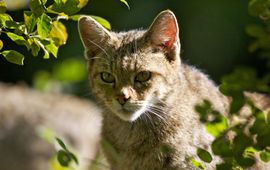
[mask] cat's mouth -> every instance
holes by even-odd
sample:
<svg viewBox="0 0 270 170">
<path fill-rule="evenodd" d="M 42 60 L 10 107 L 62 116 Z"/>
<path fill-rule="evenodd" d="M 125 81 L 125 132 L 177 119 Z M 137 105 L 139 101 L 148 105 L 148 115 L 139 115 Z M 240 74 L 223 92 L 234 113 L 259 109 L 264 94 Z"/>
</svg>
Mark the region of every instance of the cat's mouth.
<svg viewBox="0 0 270 170">
<path fill-rule="evenodd" d="M 142 105 L 140 104 L 141 105 L 127 103 L 127 104 L 122 106 L 118 105 L 115 108 L 114 106 L 113 112 L 121 119 L 125 121 L 129 121 L 132 122 L 139 118 L 146 110 L 146 107 L 147 103 L 146 103 Z"/>
</svg>

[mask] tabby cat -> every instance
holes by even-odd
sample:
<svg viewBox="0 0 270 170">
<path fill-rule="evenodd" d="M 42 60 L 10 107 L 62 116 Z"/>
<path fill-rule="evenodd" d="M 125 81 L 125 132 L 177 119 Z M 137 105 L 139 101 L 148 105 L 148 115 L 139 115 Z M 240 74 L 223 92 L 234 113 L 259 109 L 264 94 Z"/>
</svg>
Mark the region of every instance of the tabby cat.
<svg viewBox="0 0 270 170">
<path fill-rule="evenodd" d="M 79 32 L 86 51 L 86 57 L 88 60 L 90 84 L 94 95 L 97 101 L 103 108 L 103 121 L 102 136 L 104 141 L 113 148 L 104 150 L 106 156 L 113 170 L 181 170 L 196 169 L 191 163 L 190 158 L 196 158 L 196 151 L 198 147 L 208 150 L 213 139 L 206 131 L 199 119 L 199 115 L 194 110 L 194 106 L 199 103 L 204 99 L 208 100 L 213 104 L 213 108 L 223 113 L 227 113 L 228 103 L 228 99 L 221 94 L 216 86 L 207 76 L 197 69 L 181 62 L 180 55 L 180 45 L 178 24 L 175 16 L 171 11 L 167 10 L 160 13 L 151 25 L 148 30 L 134 30 L 118 33 L 107 30 L 92 18 L 84 16 L 79 21 Z M 215 157 L 211 164 L 203 165 L 208 169 L 215 169 L 215 165 L 221 161 Z"/>
</svg>

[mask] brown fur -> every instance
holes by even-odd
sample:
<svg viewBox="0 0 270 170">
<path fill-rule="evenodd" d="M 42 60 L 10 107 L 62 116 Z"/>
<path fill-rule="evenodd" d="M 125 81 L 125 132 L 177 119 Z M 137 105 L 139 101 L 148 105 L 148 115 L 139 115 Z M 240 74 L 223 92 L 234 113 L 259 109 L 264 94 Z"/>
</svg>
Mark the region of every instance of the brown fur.
<svg viewBox="0 0 270 170">
<path fill-rule="evenodd" d="M 107 147 L 104 151 L 113 170 L 121 170 L 125 169 L 134 170 L 151 170 L 196 169 L 190 162 L 190 157 L 197 158 L 196 153 L 197 147 L 209 149 L 213 137 L 207 133 L 203 125 L 199 120 L 199 116 L 194 110 L 194 106 L 206 99 L 212 103 L 214 108 L 222 113 L 227 113 L 229 100 L 220 93 L 217 87 L 207 76 L 197 69 L 191 66 L 181 63 L 180 56 L 180 45 L 177 20 L 172 12 L 167 10 L 160 13 L 148 30 L 135 30 L 118 33 L 106 30 L 98 23 L 90 17 L 82 17 L 79 22 L 79 31 L 85 48 L 89 66 L 89 77 L 92 90 L 98 102 L 103 108 L 103 127 L 102 134 Z M 147 71 L 152 73 L 150 80 L 143 82 L 136 82 L 136 76 L 143 71 Z M 101 75 L 105 72 L 108 73 L 115 79 L 111 82 L 104 82 Z M 218 157 L 215 157 L 211 164 L 205 164 L 206 169 L 214 169 L 215 165 L 220 161 Z M 126 102 L 118 102 L 119 95 L 126 99 Z"/>
<path fill-rule="evenodd" d="M 87 17 L 81 18 L 79 25 L 80 33 L 86 49 L 86 56 L 89 61 L 89 74 L 92 90 L 98 101 L 104 106 L 103 139 L 110 143 L 117 154 L 117 158 L 110 156 L 112 153 L 105 153 L 114 170 L 124 170 L 127 166 L 129 170 L 144 169 L 196 169 L 190 164 L 189 157 L 196 157 L 196 147 L 208 148 L 213 139 L 205 130 L 204 126 L 200 123 L 198 115 L 194 110 L 194 106 L 199 103 L 204 99 L 210 100 L 215 108 L 221 112 L 226 112 L 227 99 L 220 94 L 216 86 L 202 73 L 196 69 L 180 62 L 179 54 L 180 52 L 180 45 L 178 37 L 178 28 L 176 19 L 172 12 L 168 11 L 163 11 L 156 19 L 148 31 L 132 31 L 119 33 L 109 32 L 92 19 Z M 126 105 L 137 108 L 127 113 L 119 111 L 116 99 L 118 94 L 126 90 L 131 99 Z M 141 71 L 149 71 L 153 74 L 149 81 L 138 84 L 134 81 L 134 77 Z M 147 110 L 136 119 L 132 121 L 132 114 L 137 111 L 138 107 L 144 107 L 136 103 L 148 103 L 156 108 Z M 104 83 L 100 78 L 100 73 L 106 71 L 114 75 L 116 80 L 113 84 Z M 172 152 L 165 153 L 161 151 L 164 146 L 171 148 Z M 206 165 L 207 169 L 212 169 L 219 159 L 215 159 L 211 165 Z"/>
</svg>

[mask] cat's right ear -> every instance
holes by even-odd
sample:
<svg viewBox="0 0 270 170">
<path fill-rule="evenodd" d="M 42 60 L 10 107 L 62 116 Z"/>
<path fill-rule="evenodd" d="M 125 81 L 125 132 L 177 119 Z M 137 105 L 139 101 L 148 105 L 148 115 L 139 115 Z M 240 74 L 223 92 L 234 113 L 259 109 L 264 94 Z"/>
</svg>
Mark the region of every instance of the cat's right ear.
<svg viewBox="0 0 270 170">
<path fill-rule="evenodd" d="M 179 63 L 180 58 L 179 57 L 180 49 L 179 30 L 177 20 L 173 12 L 169 10 L 164 10 L 166 11 L 163 11 L 157 16 L 152 24 L 146 34 L 147 39 L 150 40 L 152 46 L 153 46 L 164 51 L 167 56 L 168 61 L 176 61 L 176 63 Z"/>
<path fill-rule="evenodd" d="M 113 38 L 112 37 L 109 31 L 91 17 L 89 16 L 84 16 L 79 19 L 78 26 L 79 34 L 86 51 L 87 58 L 89 58 L 93 57 L 99 53 L 105 50 L 105 49 L 108 44 L 108 41 Z"/>
</svg>

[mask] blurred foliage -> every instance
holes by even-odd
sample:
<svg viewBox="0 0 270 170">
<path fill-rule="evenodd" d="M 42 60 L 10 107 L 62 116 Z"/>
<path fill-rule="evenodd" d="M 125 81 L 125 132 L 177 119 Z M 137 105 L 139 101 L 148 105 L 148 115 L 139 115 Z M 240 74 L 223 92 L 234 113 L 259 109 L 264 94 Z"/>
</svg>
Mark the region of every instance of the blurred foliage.
<svg viewBox="0 0 270 170">
<path fill-rule="evenodd" d="M 64 141 L 57 137 L 56 138 L 56 134 L 50 129 L 42 126 L 37 128 L 37 133 L 41 139 L 55 146 L 55 148 L 57 151 L 56 155 L 55 156 L 51 158 L 50 165 L 50 169 L 53 170 L 76 170 L 77 165 L 79 164 L 77 156 L 72 152 L 71 152 L 69 148 L 64 142 Z"/>
<path fill-rule="evenodd" d="M 229 113 L 228 117 L 224 117 L 224 113 L 220 113 L 213 109 L 210 102 L 205 100 L 202 104 L 196 106 L 195 109 L 200 115 L 201 121 L 206 124 L 206 128 L 215 138 L 211 146 L 212 153 L 222 158 L 223 162 L 215 167 L 218 170 L 237 169 L 245 169 L 254 165 L 256 161 L 256 155 L 259 155 L 260 160 L 263 162 L 270 162 L 270 112 L 266 112 L 256 107 L 250 100 L 245 97 L 244 92 L 248 91 L 253 92 L 258 92 L 270 94 L 270 71 L 259 77 L 254 69 L 245 67 L 238 67 L 231 74 L 223 76 L 220 87 L 220 91 L 231 99 Z M 249 14 L 256 17 L 262 21 L 261 23 L 249 25 L 246 29 L 247 34 L 253 38 L 248 50 L 256 56 L 256 54 L 263 57 L 267 62 L 269 68 L 270 58 L 270 0 L 251 0 L 249 3 Z M 202 152 L 201 148 L 198 148 L 197 154 L 201 160 L 206 163 L 209 163 L 211 155 L 207 150 Z M 243 117 L 246 121 L 240 121 L 241 117 L 239 114 L 241 110 L 244 106 L 249 107 L 251 114 L 247 117 Z M 200 169 L 204 169 L 203 165 L 196 159 L 193 164 Z"/>
<path fill-rule="evenodd" d="M 254 40 L 249 46 L 249 48 L 248 48 L 250 52 L 258 52 L 261 57 L 265 59 L 268 63 L 268 67 L 270 67 L 270 16 L 270 1 L 268 0 L 250 0 L 249 5 L 249 14 L 263 21 L 259 24 L 252 24 L 248 26 L 247 26 L 246 30 L 247 34 L 251 36 Z"/>
<path fill-rule="evenodd" d="M 40 91 L 46 92 L 59 93 L 72 93 L 74 89 L 73 87 L 75 86 L 86 79 L 87 75 L 86 65 L 85 62 L 79 59 L 71 58 L 64 60 L 60 63 L 54 65 L 52 71 L 41 70 L 37 71 L 34 77 L 33 78 L 33 84 L 34 88 Z"/>
</svg>

